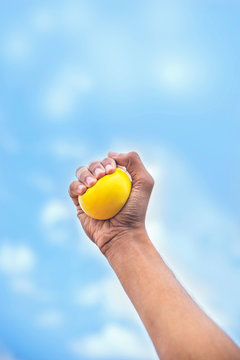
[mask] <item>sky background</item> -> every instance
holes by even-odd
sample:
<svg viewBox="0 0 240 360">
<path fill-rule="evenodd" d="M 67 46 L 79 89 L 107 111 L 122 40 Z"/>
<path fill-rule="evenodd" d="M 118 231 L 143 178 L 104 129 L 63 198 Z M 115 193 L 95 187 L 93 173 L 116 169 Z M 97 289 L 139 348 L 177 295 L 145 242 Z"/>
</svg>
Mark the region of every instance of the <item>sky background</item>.
<svg viewBox="0 0 240 360">
<path fill-rule="evenodd" d="M 200 306 L 240 345 L 240 234 L 239 223 L 240 171 L 239 121 L 240 115 L 240 2 L 231 0 L 171 1 L 93 1 L 21 1 L 11 0 L 0 3 L 0 154 L 1 164 L 0 187 L 0 360 L 86 360 L 90 359 L 131 360 L 156 360 L 157 356 L 145 330 L 107 261 L 84 234 L 77 220 L 75 209 L 68 196 L 68 188 L 77 167 L 105 157 L 108 151 L 124 152 L 138 151 L 145 165 L 156 180 L 147 216 L 147 228 L 152 241 L 181 282 Z"/>
</svg>

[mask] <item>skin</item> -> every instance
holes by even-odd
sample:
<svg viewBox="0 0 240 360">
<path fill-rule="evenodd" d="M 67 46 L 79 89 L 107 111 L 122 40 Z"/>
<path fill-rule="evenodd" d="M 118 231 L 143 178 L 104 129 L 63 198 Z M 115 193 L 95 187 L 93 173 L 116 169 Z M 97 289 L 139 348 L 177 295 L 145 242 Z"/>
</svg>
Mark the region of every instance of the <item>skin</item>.
<svg viewBox="0 0 240 360">
<path fill-rule="evenodd" d="M 102 253 L 106 258 L 118 277 L 125 291 L 131 300 L 149 335 L 161 360 L 204 360 L 208 359 L 217 360 L 240 360 L 240 349 L 199 307 L 180 284 L 173 273 L 164 262 L 149 238 L 145 225 L 147 207 L 154 184 L 154 180 L 144 166 L 139 156 L 135 151 L 125 154 L 118 154 L 110 152 L 104 160 L 91 162 L 88 167 L 82 166 L 77 169 L 76 176 L 78 180 L 71 183 L 69 189 L 69 193 L 77 209 L 77 215 L 86 234 L 99 248 Z M 116 216 L 108 220 L 95 220 L 85 214 L 78 203 L 78 196 L 84 193 L 88 187 L 92 186 L 103 176 L 114 172 L 117 166 L 126 168 L 132 178 L 132 191 L 126 204 Z"/>
</svg>

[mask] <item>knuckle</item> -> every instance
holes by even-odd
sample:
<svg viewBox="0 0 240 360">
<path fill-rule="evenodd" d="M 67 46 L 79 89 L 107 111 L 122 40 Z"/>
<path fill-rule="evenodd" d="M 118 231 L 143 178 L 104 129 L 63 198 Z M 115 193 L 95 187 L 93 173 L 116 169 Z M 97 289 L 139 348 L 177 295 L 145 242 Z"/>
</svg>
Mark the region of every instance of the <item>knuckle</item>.
<svg viewBox="0 0 240 360">
<path fill-rule="evenodd" d="M 91 176 L 89 172 L 85 172 L 83 173 L 82 174 L 80 178 L 80 182 L 81 181 L 84 183 L 86 183 L 87 177 L 88 177 L 92 176 L 90 177 L 94 176 L 91 174 Z"/>
<path fill-rule="evenodd" d="M 99 161 L 94 161 L 90 163 L 88 167 L 90 170 L 92 169 L 96 169 L 94 168 L 101 166 Z"/>
<path fill-rule="evenodd" d="M 77 168 L 75 172 L 76 177 L 79 177 L 83 171 L 83 170 L 87 168 L 85 166 L 81 166 Z"/>
<path fill-rule="evenodd" d="M 145 173 L 145 172 L 141 174 L 139 178 L 139 182 L 143 187 L 145 189 L 148 191 L 149 191 L 153 188 L 154 184 L 154 180 L 152 176 L 148 173 Z"/>
<path fill-rule="evenodd" d="M 140 158 L 138 153 L 134 151 L 133 151 L 129 153 L 129 157 L 135 160 L 135 159 L 139 159 Z"/>
<path fill-rule="evenodd" d="M 150 188 L 151 187 L 152 188 L 153 187 L 155 183 L 154 179 L 151 175 L 151 174 L 148 173 L 146 180 L 146 181 Z"/>
<path fill-rule="evenodd" d="M 115 161 L 113 159 L 106 157 L 108 158 L 104 158 L 102 162 L 103 165 L 109 164 L 113 165 L 111 164 L 115 164 Z"/>
<path fill-rule="evenodd" d="M 93 176 L 90 171 L 86 168 L 87 169 L 82 170 L 82 171 L 78 177 L 80 181 L 85 181 L 88 176 L 93 177 Z"/>
<path fill-rule="evenodd" d="M 71 195 L 75 182 L 71 182 L 68 189 L 69 194 Z"/>
<path fill-rule="evenodd" d="M 73 197 L 77 186 L 79 183 L 78 181 L 74 181 L 69 185 L 68 192 L 71 198 L 72 197 Z"/>
</svg>

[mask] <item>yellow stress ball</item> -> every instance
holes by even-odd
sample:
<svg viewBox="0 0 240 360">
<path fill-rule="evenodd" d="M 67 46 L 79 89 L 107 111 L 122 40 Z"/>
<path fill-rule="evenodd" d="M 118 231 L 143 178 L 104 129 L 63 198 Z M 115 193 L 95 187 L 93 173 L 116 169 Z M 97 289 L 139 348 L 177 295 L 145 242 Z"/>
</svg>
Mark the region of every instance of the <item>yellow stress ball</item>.
<svg viewBox="0 0 240 360">
<path fill-rule="evenodd" d="M 87 190 L 83 195 L 79 195 L 78 200 L 81 207 L 86 214 L 91 217 L 95 219 L 101 220 L 105 220 L 114 217 L 122 208 L 126 202 L 130 194 L 131 190 L 131 181 L 129 177 L 125 171 L 119 168 L 116 168 L 115 172 L 111 174 L 106 175 L 98 180 L 96 184 L 89 188 Z"/>
</svg>

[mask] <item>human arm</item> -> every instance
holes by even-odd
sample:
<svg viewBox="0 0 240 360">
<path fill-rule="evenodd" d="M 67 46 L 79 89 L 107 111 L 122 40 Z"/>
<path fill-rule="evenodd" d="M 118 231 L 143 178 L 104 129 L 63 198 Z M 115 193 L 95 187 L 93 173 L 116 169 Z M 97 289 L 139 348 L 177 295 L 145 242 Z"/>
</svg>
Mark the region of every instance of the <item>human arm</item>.
<svg viewBox="0 0 240 360">
<path fill-rule="evenodd" d="M 223 360 L 240 359 L 240 350 L 232 341 L 199 307 L 187 293 L 177 280 L 175 276 L 165 263 L 149 239 L 145 226 L 145 217 L 148 203 L 154 183 L 152 178 L 136 153 L 122 154 L 111 154 L 101 162 L 91 163 L 88 168 L 81 167 L 77 172 L 78 181 L 73 183 L 70 187 L 70 194 L 78 210 L 78 216 L 85 231 L 91 240 L 95 242 L 105 256 L 115 272 L 143 322 L 152 340 L 158 354 L 163 360 L 178 359 L 214 359 Z M 126 167 L 132 178 L 132 189 L 129 200 L 120 212 L 113 218 L 106 221 L 95 220 L 88 217 L 79 206 L 77 199 L 79 185 L 82 185 L 82 193 L 89 187 L 86 181 L 86 177 L 93 177 L 92 185 L 107 172 L 107 164 L 111 165 L 113 173 L 117 164 Z M 97 167 L 101 167 L 103 175 L 96 175 L 95 171 Z"/>
<path fill-rule="evenodd" d="M 158 354 L 161 359 L 166 360 L 178 359 L 179 360 L 192 359 L 201 360 L 205 359 L 218 360 L 231 360 L 240 359 L 240 350 L 232 341 L 200 308 L 187 293 L 178 281 L 173 273 L 165 263 L 151 242 L 145 230 L 122 233 L 119 238 L 116 238 L 105 247 L 104 254 L 115 272 L 146 328 Z"/>
</svg>

